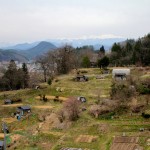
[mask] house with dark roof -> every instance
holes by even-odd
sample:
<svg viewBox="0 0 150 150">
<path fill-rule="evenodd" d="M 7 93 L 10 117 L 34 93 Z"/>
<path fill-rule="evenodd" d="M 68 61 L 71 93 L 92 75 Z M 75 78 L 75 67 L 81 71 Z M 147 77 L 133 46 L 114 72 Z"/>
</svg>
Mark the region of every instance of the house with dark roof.
<svg viewBox="0 0 150 150">
<path fill-rule="evenodd" d="M 7 105 L 14 103 L 11 101 L 13 100 L 7 99 L 5 101 L 4 99 L 4 104 Z"/>
<path fill-rule="evenodd" d="M 24 115 L 31 112 L 31 107 L 29 106 L 19 106 L 21 107 L 17 107 L 17 112 L 21 113 L 20 114 L 20 115 Z"/>
<path fill-rule="evenodd" d="M 78 75 L 75 77 L 75 81 L 82 82 L 88 81 L 88 77 L 84 75 Z"/>
</svg>

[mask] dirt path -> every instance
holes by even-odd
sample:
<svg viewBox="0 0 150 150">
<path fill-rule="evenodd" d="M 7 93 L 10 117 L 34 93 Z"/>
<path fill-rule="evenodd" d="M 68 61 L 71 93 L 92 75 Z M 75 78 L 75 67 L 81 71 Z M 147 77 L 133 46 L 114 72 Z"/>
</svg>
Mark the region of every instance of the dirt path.
<svg viewBox="0 0 150 150">
<path fill-rule="evenodd" d="M 36 106 L 32 106 L 33 108 L 44 109 L 52 109 L 54 106 L 40 105 Z"/>
<path fill-rule="evenodd" d="M 3 118 L 2 121 L 6 123 L 11 123 L 17 121 L 17 119 L 15 118 L 9 117 L 11 118 Z"/>
<path fill-rule="evenodd" d="M 98 138 L 98 136 L 88 135 L 79 135 L 75 141 L 76 142 L 82 142 L 91 143 L 97 140 Z"/>
<path fill-rule="evenodd" d="M 2 133 L 0 133 L 0 138 L 4 138 L 4 134 Z"/>
<path fill-rule="evenodd" d="M 0 105 L 3 107 L 16 107 L 24 105 L 21 103 L 18 104 L 14 104 L 6 105 Z"/>
<path fill-rule="evenodd" d="M 42 131 L 42 133 L 47 134 L 51 134 L 55 136 L 60 136 L 64 135 L 64 133 L 58 132 L 45 131 Z"/>
</svg>

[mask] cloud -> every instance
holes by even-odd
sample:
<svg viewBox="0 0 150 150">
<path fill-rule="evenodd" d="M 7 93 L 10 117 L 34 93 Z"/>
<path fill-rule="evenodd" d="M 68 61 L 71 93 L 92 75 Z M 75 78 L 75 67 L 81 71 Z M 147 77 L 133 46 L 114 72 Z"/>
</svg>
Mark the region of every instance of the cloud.
<svg viewBox="0 0 150 150">
<path fill-rule="evenodd" d="M 61 38 L 65 37 L 70 38 L 74 38 L 86 36 L 87 37 L 92 37 L 100 36 L 101 38 L 110 37 L 117 35 L 117 37 L 136 38 L 145 34 L 149 32 L 150 21 L 149 17 L 150 13 L 149 5 L 150 7 L 150 0 L 125 0 L 127 1 L 121 0 L 70 0 L 33 0 L 0 0 L 0 18 L 1 22 L 0 33 L 0 42 L 21 42 L 41 40 L 52 38 Z"/>
</svg>

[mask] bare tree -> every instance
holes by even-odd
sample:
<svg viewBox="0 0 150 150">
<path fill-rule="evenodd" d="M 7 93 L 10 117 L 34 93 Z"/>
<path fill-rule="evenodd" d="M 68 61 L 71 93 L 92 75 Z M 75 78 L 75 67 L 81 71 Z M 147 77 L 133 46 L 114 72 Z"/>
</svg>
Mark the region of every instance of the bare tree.
<svg viewBox="0 0 150 150">
<path fill-rule="evenodd" d="M 78 101 L 74 98 L 69 98 L 64 104 L 63 108 L 64 112 L 65 110 L 69 120 L 74 121 L 78 118 L 79 118 L 79 103 L 80 105 L 79 101 Z"/>
<path fill-rule="evenodd" d="M 66 45 L 66 46 L 59 48 L 54 51 L 50 51 L 44 55 L 41 56 L 36 59 L 36 63 L 40 65 L 41 70 L 43 71 L 44 80 L 46 83 L 47 79 L 47 76 L 52 77 L 57 74 L 63 74 L 68 73 L 71 69 L 76 68 L 77 68 L 77 58 L 74 50 L 73 47 Z"/>
<path fill-rule="evenodd" d="M 43 71 L 44 80 L 46 83 L 47 79 L 47 74 L 49 67 L 50 63 L 49 65 L 48 57 L 45 55 L 43 55 L 41 56 L 36 59 L 36 63 L 40 65 L 41 70 Z"/>
<path fill-rule="evenodd" d="M 67 45 L 63 47 L 57 49 L 57 55 L 56 53 L 57 57 L 56 60 L 58 73 L 64 73 L 62 74 L 68 73 L 71 69 L 76 68 L 75 62 L 76 60 L 75 53 L 73 47 Z"/>
</svg>

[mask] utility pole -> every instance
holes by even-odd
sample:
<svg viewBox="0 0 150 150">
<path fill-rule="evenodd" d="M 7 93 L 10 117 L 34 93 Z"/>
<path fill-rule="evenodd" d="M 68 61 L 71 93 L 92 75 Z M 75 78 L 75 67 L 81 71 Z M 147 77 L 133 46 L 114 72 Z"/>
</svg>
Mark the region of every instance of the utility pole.
<svg viewBox="0 0 150 150">
<path fill-rule="evenodd" d="M 2 123 L 2 127 L 4 134 L 4 150 L 6 150 L 6 127 L 7 129 L 6 124 L 5 122 Z"/>
</svg>

